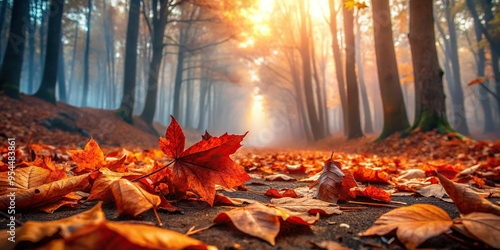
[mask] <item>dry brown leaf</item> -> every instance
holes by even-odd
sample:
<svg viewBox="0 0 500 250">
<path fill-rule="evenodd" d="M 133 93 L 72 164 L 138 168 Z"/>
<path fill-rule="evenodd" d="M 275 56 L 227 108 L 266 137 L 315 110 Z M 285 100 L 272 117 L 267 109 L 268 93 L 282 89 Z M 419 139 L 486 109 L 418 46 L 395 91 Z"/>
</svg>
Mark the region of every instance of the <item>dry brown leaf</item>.
<svg viewBox="0 0 500 250">
<path fill-rule="evenodd" d="M 150 193 L 141 188 L 138 183 L 134 183 L 128 180 L 124 179 L 119 179 L 110 184 L 110 188 L 114 198 L 116 204 L 118 215 L 127 214 L 136 216 L 152 208 L 155 208 L 159 206 L 161 202 L 159 196 Z"/>
<path fill-rule="evenodd" d="M 279 218 L 276 214 L 276 209 L 268 207 L 260 203 L 254 203 L 242 208 L 238 208 L 225 212 L 220 213 L 214 220 L 214 223 L 226 223 L 231 221 L 236 228 L 241 231 L 269 242 L 273 247 L 275 244 L 275 239 L 280 230 L 280 223 Z"/>
<path fill-rule="evenodd" d="M 459 221 L 461 221 L 468 231 L 470 233 L 480 240 L 494 248 L 500 248 L 500 216 L 488 213 L 473 212 L 462 217 Z"/>
<path fill-rule="evenodd" d="M 442 185 L 438 184 L 433 184 L 418 188 L 417 187 L 417 192 L 423 196 L 426 197 L 436 197 L 440 199 L 444 198 L 447 194 L 445 190 Z"/>
<path fill-rule="evenodd" d="M 16 209 L 23 209 L 39 207 L 56 201 L 71 192 L 77 191 L 87 185 L 87 178 L 90 174 L 84 174 L 77 176 L 71 177 L 28 189 L 22 190 L 17 190 L 15 193 Z M 7 194 L 0 196 L 0 210 L 4 210 L 9 207 L 11 194 L 12 193 Z"/>
<path fill-rule="evenodd" d="M 43 211 L 47 213 L 52 213 L 58 209 L 64 206 L 71 207 L 75 207 L 79 205 L 79 201 L 83 198 L 81 195 L 76 192 L 71 192 L 63 197 L 59 200 L 55 202 L 51 203 L 39 208 L 39 210 Z"/>
<path fill-rule="evenodd" d="M 32 167 L 18 168 L 14 169 L 14 174 L 15 175 L 10 174 L 11 172 L 0 172 L 0 195 L 10 192 L 6 188 L 14 188 L 27 189 L 45 184 L 47 180 L 50 175 L 50 171 L 41 167 L 31 166 Z M 11 175 L 12 183 L 9 179 L 9 174 Z M 11 183 L 15 184 L 12 187 Z"/>
<path fill-rule="evenodd" d="M 229 205 L 233 205 L 237 206 L 242 205 L 245 203 L 246 203 L 250 204 L 258 202 L 256 200 L 239 198 L 234 198 L 225 196 L 221 194 L 216 194 L 214 201 L 215 204 Z"/>
<path fill-rule="evenodd" d="M 500 216 L 500 206 L 498 206 L 480 196 L 475 192 L 463 184 L 454 183 L 450 180 L 442 175 L 437 173 L 438 178 L 446 191 L 457 207 L 460 212 L 464 214 L 468 214 L 474 212 L 481 212 L 494 214 Z"/>
<path fill-rule="evenodd" d="M 342 181 L 345 175 L 342 171 L 340 164 L 329 159 L 324 164 L 323 169 L 319 178 L 318 179 L 318 189 L 317 198 L 322 200 L 328 202 L 336 203 L 341 195 L 343 191 L 342 185 Z"/>
<path fill-rule="evenodd" d="M 8 234 L 6 230 L 2 230 L 2 237 L 0 237 L 0 244 L 4 250 L 14 249 L 19 243 L 24 242 L 24 244 L 33 244 L 37 243 L 45 238 L 53 238 L 68 237 L 77 229 L 88 225 L 99 224 L 105 220 L 105 217 L 101 207 L 101 203 L 99 203 L 91 209 L 86 211 L 63 219 L 44 222 L 32 221 L 28 221 L 22 226 L 16 229 L 15 243 L 8 241 Z"/>
<path fill-rule="evenodd" d="M 314 215 L 318 213 L 325 215 L 341 214 L 342 212 L 338 205 L 316 199 L 306 198 L 295 198 L 283 197 L 285 198 L 271 199 L 271 203 L 275 205 L 280 207 L 285 208 L 294 212 L 308 213 Z"/>
<path fill-rule="evenodd" d="M 122 178 L 122 177 L 127 176 L 135 175 L 139 176 L 141 174 L 126 172 L 128 173 L 118 173 L 110 170 L 106 168 L 102 168 L 99 170 L 101 173 L 94 182 L 88 198 L 88 200 L 100 200 L 106 203 L 112 201 L 112 195 L 110 189 L 110 185 L 115 181 Z"/>
<path fill-rule="evenodd" d="M 272 181 L 295 181 L 296 179 L 287 175 L 283 174 L 272 174 L 274 175 L 269 175 L 264 177 L 265 180 Z"/>
<path fill-rule="evenodd" d="M 334 241 L 330 241 L 314 242 L 311 241 L 310 243 L 315 247 L 319 249 L 330 250 L 351 250 L 351 248 L 346 247 L 339 243 Z"/>
<path fill-rule="evenodd" d="M 98 249 L 167 249 L 171 250 L 192 249 L 209 249 L 205 243 L 180 233 L 165 229 L 152 226 L 144 225 L 106 221 L 96 225 L 88 226 L 77 231 L 70 237 L 53 241 L 51 246 L 48 246 L 44 249 L 56 249 L 52 247 L 59 247 L 59 249 L 71 249 L 75 250 Z"/>
<path fill-rule="evenodd" d="M 414 249 L 426 240 L 430 238 L 438 235 L 448 230 L 452 225 L 452 220 L 446 212 L 440 208 L 429 204 L 416 204 L 411 206 L 403 207 L 392 210 L 384 214 L 374 222 L 373 226 L 364 232 L 359 234 L 360 236 L 385 235 L 396 229 L 397 238 L 408 248 Z"/>
<path fill-rule="evenodd" d="M 313 217 L 303 213 L 296 213 L 283 208 L 275 207 L 268 207 L 260 203 L 254 203 L 242 208 L 236 208 L 229 211 L 220 213 L 214 220 L 214 223 L 225 223 L 232 222 L 235 227 L 239 230 L 250 235 L 257 237 L 266 241 L 275 246 L 275 239 L 280 230 L 281 220 L 285 221 L 292 224 L 301 225 L 310 225 L 316 222 L 319 218 L 319 216 Z"/>
</svg>

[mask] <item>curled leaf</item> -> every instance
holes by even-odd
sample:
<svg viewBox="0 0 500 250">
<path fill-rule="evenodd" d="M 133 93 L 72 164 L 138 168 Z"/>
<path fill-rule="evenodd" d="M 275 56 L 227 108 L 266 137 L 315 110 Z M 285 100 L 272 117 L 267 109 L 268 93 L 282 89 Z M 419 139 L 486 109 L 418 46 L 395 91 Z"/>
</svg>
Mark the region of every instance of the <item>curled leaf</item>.
<svg viewBox="0 0 500 250">
<path fill-rule="evenodd" d="M 460 220 L 469 232 L 477 238 L 482 241 L 494 248 L 500 248 L 500 216 L 488 213 L 481 213 L 473 212 L 462 217 Z"/>
<path fill-rule="evenodd" d="M 160 198 L 156 195 L 149 193 L 140 187 L 138 183 L 134 183 L 128 180 L 124 179 L 120 179 L 113 182 L 110 186 L 114 199 L 116 203 L 117 209 L 119 215 L 126 214 L 136 216 L 152 208 L 155 208 L 159 206 L 161 202 Z"/>
</svg>

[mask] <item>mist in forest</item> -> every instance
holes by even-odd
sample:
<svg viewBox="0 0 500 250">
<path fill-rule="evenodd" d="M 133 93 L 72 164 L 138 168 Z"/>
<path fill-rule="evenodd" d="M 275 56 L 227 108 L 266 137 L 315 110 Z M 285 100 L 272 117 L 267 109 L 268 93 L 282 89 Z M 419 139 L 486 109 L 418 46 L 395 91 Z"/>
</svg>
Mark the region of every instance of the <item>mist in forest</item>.
<svg viewBox="0 0 500 250">
<path fill-rule="evenodd" d="M 335 134 L 351 138 L 371 134 L 385 133 L 390 109 L 400 108 L 396 123 L 412 125 L 419 110 L 411 45 L 409 38 L 411 18 L 409 1 L 399 0 L 348 1 L 332 0 L 178 0 L 174 1 L 152 0 L 76 0 L 72 1 L 52 0 L 13 1 L 2 0 L 0 4 L 0 57 L 3 63 L 21 53 L 19 92 L 51 100 L 50 94 L 57 100 L 75 106 L 114 110 L 126 121 L 131 121 L 132 114 L 150 124 L 157 122 L 168 125 L 172 114 L 184 128 L 202 133 L 206 130 L 215 135 L 249 133 L 243 144 L 254 146 L 291 146 L 320 140 Z M 478 1 L 468 0 L 440 0 L 433 3 L 434 30 L 426 31 L 434 34 L 439 64 L 444 73 L 442 78 L 448 124 L 457 132 L 477 138 L 500 138 L 500 103 L 499 34 L 500 2 L 495 0 Z M 397 106 L 386 104 L 397 99 L 402 98 Z M 9 54 L 9 45 L 18 52 Z M 16 41 L 11 34 L 19 35 Z"/>
</svg>

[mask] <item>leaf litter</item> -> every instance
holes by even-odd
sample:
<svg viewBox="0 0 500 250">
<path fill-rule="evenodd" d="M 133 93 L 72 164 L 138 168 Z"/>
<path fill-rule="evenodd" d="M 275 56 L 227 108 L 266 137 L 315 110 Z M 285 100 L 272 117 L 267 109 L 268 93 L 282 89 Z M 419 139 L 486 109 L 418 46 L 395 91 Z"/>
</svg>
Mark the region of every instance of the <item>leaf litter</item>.
<svg viewBox="0 0 500 250">
<path fill-rule="evenodd" d="M 83 149 L 65 149 L 42 144 L 32 144 L 19 149 L 15 183 L 19 197 L 17 209 L 35 208 L 52 213 L 61 206 L 76 207 L 92 199 L 109 203 L 113 201 L 119 215 L 128 215 L 138 219 L 149 210 L 181 211 L 174 204 L 185 201 L 208 205 L 199 209 L 209 209 L 213 206 L 228 205 L 239 207 L 220 212 L 213 220 L 219 224 L 232 224 L 239 230 L 274 244 L 284 225 L 294 224 L 307 228 L 324 220 L 317 216 L 336 216 L 352 204 L 375 206 L 383 206 L 391 201 L 391 194 L 405 192 L 411 195 L 434 186 L 434 190 L 443 190 L 442 186 L 454 186 L 456 191 L 446 190 L 453 200 L 459 199 L 457 206 L 464 215 L 453 220 L 438 208 L 423 204 L 397 208 L 380 217 L 363 235 L 383 235 L 411 226 L 428 233 L 416 235 L 396 233 L 399 240 L 408 248 L 415 248 L 426 239 L 447 232 L 450 228 L 457 232 L 459 228 L 468 241 L 479 241 L 498 248 L 498 227 L 490 222 L 498 222 L 497 205 L 485 201 L 484 196 L 494 197 L 500 193 L 497 187 L 500 149 L 500 143 L 475 142 L 467 139 L 462 141 L 433 133 L 414 134 L 404 139 L 391 137 L 375 147 L 370 144 L 358 145 L 348 153 L 340 151 L 334 154 L 327 153 L 336 147 L 328 144 L 325 151 L 253 151 L 245 149 L 237 153 L 245 135 L 223 135 L 215 138 L 206 132 L 199 142 L 186 149 L 183 131 L 172 116 L 172 122 L 159 142 L 159 148 L 140 151 L 131 151 L 121 148 L 100 148 L 97 142 L 91 139 Z M 107 242 L 98 232 L 126 238 L 126 234 L 116 222 L 101 222 L 93 224 L 78 223 L 66 237 L 44 241 L 46 249 L 67 246 L 93 246 L 106 243 L 113 247 L 141 247 L 144 242 L 165 247 L 161 241 L 152 240 L 158 231 L 144 225 L 134 227 L 129 232 L 149 232 L 153 237 L 120 243 Z M 242 186 L 252 176 L 267 176 L 260 183 L 269 186 L 267 195 L 280 198 L 270 200 L 260 193 Z M 11 186 L 5 171 L 0 173 L 0 205 L 6 206 L 8 202 L 6 188 Z M 36 226 L 49 233 L 56 224 L 49 221 Z M 231 197 L 233 193 L 250 193 L 259 200 Z M 426 143 L 417 150 L 409 146 L 419 140 L 432 140 L 437 143 Z M 200 243 L 172 234 L 175 239 L 182 239 L 178 246 Z M 412 214 L 410 221 L 398 221 L 399 214 Z M 1 169 L 5 168 L 7 148 L 3 146 Z M 313 182 L 310 189 L 296 180 Z M 443 175 L 453 179 L 450 185 L 443 179 Z M 243 221 L 251 221 L 255 227 L 248 227 Z M 430 194 L 444 197 L 443 191 Z M 336 202 L 347 202 L 345 206 L 339 206 Z M 220 185 L 224 191 L 217 191 L 216 185 Z M 192 231 L 197 234 L 209 228 Z M 443 152 L 458 153 L 457 157 Z M 357 150 L 374 154 L 355 153 Z M 348 152 L 349 146 L 341 145 Z M 480 197 L 477 190 L 484 191 Z M 35 244 L 40 239 L 31 239 Z M 28 152 L 34 152 L 33 158 Z"/>
</svg>

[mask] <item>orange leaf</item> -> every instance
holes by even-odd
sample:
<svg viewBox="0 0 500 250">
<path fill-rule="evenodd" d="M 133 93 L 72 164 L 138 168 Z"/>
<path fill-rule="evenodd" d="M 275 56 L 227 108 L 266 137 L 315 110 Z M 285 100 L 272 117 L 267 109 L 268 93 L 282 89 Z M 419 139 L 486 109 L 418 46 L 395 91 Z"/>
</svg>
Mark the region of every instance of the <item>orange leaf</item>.
<svg viewBox="0 0 500 250">
<path fill-rule="evenodd" d="M 21 168 L 16 168 L 13 175 L 8 172 L 0 172 L 0 194 L 2 195 L 9 192 L 7 189 L 12 187 L 17 188 L 23 189 L 27 189 L 45 184 L 50 175 L 50 171 L 40 167 L 33 166 L 29 167 Z M 12 179 L 12 185 L 10 184 Z M 8 177 L 11 176 L 11 178 Z"/>
<path fill-rule="evenodd" d="M 384 214 L 374 222 L 373 226 L 364 232 L 359 234 L 360 236 L 385 235 L 396 229 L 397 238 L 408 248 L 414 249 L 426 240 L 449 230 L 452 225 L 452 220 L 446 212 L 440 208 L 429 204 L 416 204 L 411 206 L 398 208 L 390 211 Z"/>
<path fill-rule="evenodd" d="M 473 80 L 468 83 L 468 86 L 470 86 L 484 82 L 485 82 L 485 78 L 483 77 L 479 77 Z"/>
<path fill-rule="evenodd" d="M 84 174 L 82 175 L 66 178 L 61 180 L 23 190 L 17 190 L 15 193 L 16 209 L 25 209 L 39 207 L 56 201 L 71 192 L 76 191 L 88 185 L 87 178 L 90 174 Z M 4 210 L 8 208 L 10 203 L 12 193 L 11 193 L 0 196 L 0 210 Z"/>
<path fill-rule="evenodd" d="M 270 188 L 270 189 L 266 191 L 265 195 L 270 197 L 277 198 L 289 197 L 293 198 L 297 198 L 298 196 L 294 190 L 292 189 L 281 189 L 281 191 L 279 191 L 273 188 Z"/>
<path fill-rule="evenodd" d="M 391 202 L 390 194 L 388 193 L 384 190 L 371 185 L 370 185 L 363 190 L 357 189 L 355 192 L 356 196 L 358 196 L 370 198 L 374 200 L 378 200 L 386 202 Z"/>
<path fill-rule="evenodd" d="M 91 139 L 85 146 L 83 150 L 68 150 L 68 154 L 72 157 L 73 161 L 76 163 L 77 167 L 74 171 L 77 173 L 84 172 L 92 171 L 107 164 L 104 161 L 104 154 L 95 140 Z"/>
<path fill-rule="evenodd" d="M 128 180 L 124 179 L 119 179 L 110 184 L 110 188 L 112 192 L 116 205 L 117 209 L 119 215 L 128 214 L 133 216 L 137 216 L 142 213 L 152 208 L 155 208 L 159 206 L 161 202 L 160 198 L 156 195 L 147 192 L 140 187 L 138 183 L 134 183 Z"/>
<path fill-rule="evenodd" d="M 473 212 L 462 217 L 460 220 L 469 232 L 477 238 L 494 248 L 500 248 L 500 216 L 488 213 L 481 213 Z"/>
<path fill-rule="evenodd" d="M 271 203 L 282 208 L 285 208 L 289 210 L 294 212 L 307 213 L 314 215 L 318 213 L 323 215 L 327 215 L 340 214 L 342 213 L 338 205 L 320 200 L 316 199 L 306 198 L 307 197 L 301 198 L 296 198 L 284 197 L 286 198 L 271 199 Z"/>
<path fill-rule="evenodd" d="M 215 185 L 218 184 L 226 188 L 230 188 L 241 185 L 251 177 L 245 172 L 243 167 L 235 163 L 229 156 L 235 152 L 241 145 L 240 143 L 246 135 L 228 135 L 227 133 L 219 137 L 211 137 L 207 140 L 203 139 L 184 151 L 185 139 L 184 133 L 173 116 L 172 121 L 167 129 L 165 137 L 159 139 L 160 148 L 171 158 L 175 159 L 175 163 L 173 168 L 174 180 L 174 185 L 178 191 L 184 192 L 190 189 L 198 194 L 202 200 L 206 201 L 212 206 L 214 201 L 215 193 Z"/>
<path fill-rule="evenodd" d="M 389 176 L 387 172 L 381 170 L 377 170 L 363 167 L 358 167 L 353 173 L 353 175 L 354 179 L 360 182 L 374 182 L 385 183 L 389 183 Z"/>
<path fill-rule="evenodd" d="M 112 201 L 112 194 L 110 190 L 110 186 L 113 182 L 122 178 L 126 176 L 139 176 L 135 173 L 119 173 L 111 171 L 106 168 L 102 168 L 98 171 L 99 175 L 93 184 L 89 195 L 88 200 L 100 200 L 106 203 Z"/>
<path fill-rule="evenodd" d="M 478 212 L 491 213 L 500 216 L 500 207 L 494 204 L 480 196 L 465 185 L 463 184 L 458 184 L 453 182 L 437 172 L 437 175 L 442 185 L 461 213 L 468 214 L 474 212 Z"/>
</svg>

